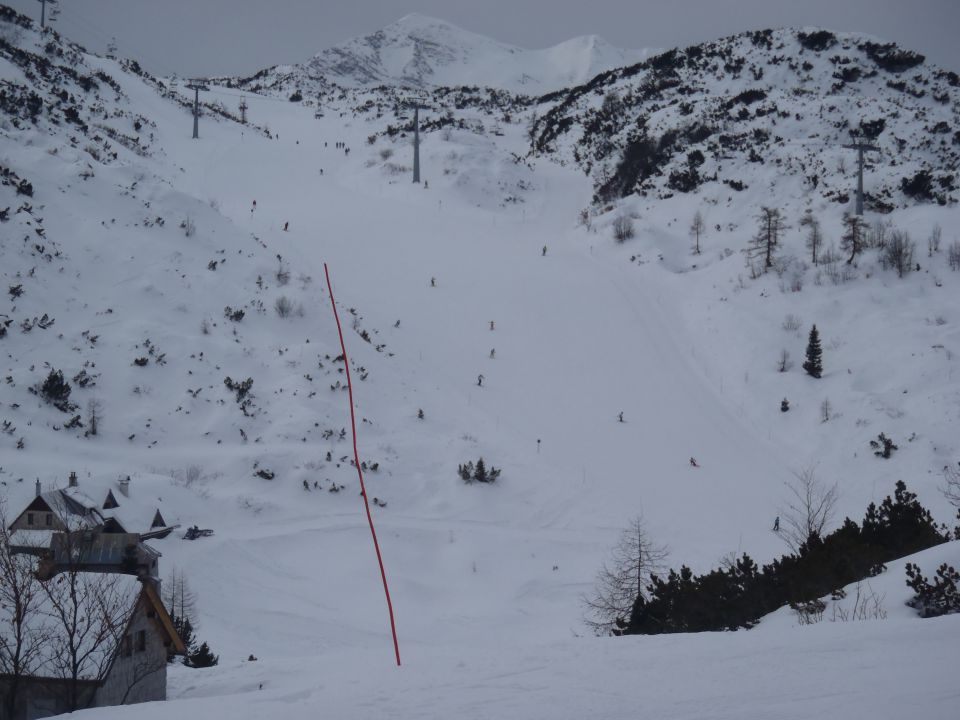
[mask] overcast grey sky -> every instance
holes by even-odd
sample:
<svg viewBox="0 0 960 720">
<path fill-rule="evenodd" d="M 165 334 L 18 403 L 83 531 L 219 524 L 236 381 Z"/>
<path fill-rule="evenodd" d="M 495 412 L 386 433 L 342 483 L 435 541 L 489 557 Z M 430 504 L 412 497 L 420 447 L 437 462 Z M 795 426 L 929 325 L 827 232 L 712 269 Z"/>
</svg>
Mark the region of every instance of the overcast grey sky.
<svg viewBox="0 0 960 720">
<path fill-rule="evenodd" d="M 356 36 L 368 34 L 412 12 L 434 16 L 497 40 L 527 48 L 545 47 L 578 35 L 598 34 L 616 46 L 634 48 L 688 45 L 745 30 L 781 26 L 815 25 L 835 30 L 864 32 L 900 43 L 948 69 L 960 72 L 960 0 L 577 0 L 287 0 L 60 0 L 61 14 L 55 28 L 94 51 L 103 52 L 112 36 L 116 37 L 120 55 L 138 59 L 151 73 L 196 76 L 220 74 L 243 75 L 274 64 L 301 62 L 322 49 Z M 39 0 L 0 0 L 39 19 Z"/>
</svg>

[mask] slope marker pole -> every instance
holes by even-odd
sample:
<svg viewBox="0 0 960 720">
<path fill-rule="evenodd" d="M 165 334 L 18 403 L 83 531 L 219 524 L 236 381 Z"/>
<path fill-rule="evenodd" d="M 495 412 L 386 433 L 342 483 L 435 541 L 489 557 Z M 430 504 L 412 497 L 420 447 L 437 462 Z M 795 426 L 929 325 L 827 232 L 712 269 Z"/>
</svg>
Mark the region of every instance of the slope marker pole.
<svg viewBox="0 0 960 720">
<path fill-rule="evenodd" d="M 392 604 L 381 553 L 373 522 L 366 491 L 358 452 L 355 416 L 349 360 L 347 354 L 341 325 L 335 303 L 329 271 L 325 262 L 324 269 L 333 312 L 335 318 L 345 365 L 350 406 L 350 415 L 353 441 L 354 459 L 360 482 L 362 496 L 384 588 L 388 610 L 397 666 L 401 665 L 398 641 Z"/>
</svg>

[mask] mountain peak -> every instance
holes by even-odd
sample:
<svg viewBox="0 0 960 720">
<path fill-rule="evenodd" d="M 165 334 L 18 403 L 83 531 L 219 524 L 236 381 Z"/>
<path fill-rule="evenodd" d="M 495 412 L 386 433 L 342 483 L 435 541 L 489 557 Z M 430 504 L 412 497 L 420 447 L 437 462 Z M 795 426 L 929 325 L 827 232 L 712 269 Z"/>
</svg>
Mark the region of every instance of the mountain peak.
<svg viewBox="0 0 960 720">
<path fill-rule="evenodd" d="M 530 94 L 540 94 L 583 82 L 601 72 L 640 61 L 651 55 L 649 50 L 620 50 L 594 34 L 575 38 L 545 49 L 527 50 L 464 29 L 446 20 L 411 12 L 378 31 L 321 51 L 303 68 L 294 68 L 292 75 L 285 75 L 279 82 L 326 81 L 349 87 L 381 84 L 418 87 L 471 85 L 492 87 Z"/>
<path fill-rule="evenodd" d="M 421 28 L 431 28 L 438 27 L 461 30 L 459 27 L 445 20 L 430 16 L 418 13 L 410 13 L 403 16 L 396 21 L 387 26 L 385 30 L 391 28 L 398 28 L 409 32 Z"/>
</svg>

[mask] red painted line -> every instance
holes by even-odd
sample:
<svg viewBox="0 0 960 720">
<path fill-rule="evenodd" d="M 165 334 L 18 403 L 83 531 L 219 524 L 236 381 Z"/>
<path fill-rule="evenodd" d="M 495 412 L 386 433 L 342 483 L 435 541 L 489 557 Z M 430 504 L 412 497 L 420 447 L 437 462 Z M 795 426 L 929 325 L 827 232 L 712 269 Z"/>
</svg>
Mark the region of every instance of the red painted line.
<svg viewBox="0 0 960 720">
<path fill-rule="evenodd" d="M 335 303 L 329 271 L 325 262 L 324 268 L 332 307 L 337 326 L 346 372 L 350 405 L 350 414 L 353 440 L 354 458 L 359 478 L 363 500 L 383 583 L 387 603 L 397 666 L 401 665 L 398 641 L 392 604 L 382 557 L 373 522 L 366 491 L 358 451 L 350 366 L 346 351 L 342 329 Z"/>
</svg>

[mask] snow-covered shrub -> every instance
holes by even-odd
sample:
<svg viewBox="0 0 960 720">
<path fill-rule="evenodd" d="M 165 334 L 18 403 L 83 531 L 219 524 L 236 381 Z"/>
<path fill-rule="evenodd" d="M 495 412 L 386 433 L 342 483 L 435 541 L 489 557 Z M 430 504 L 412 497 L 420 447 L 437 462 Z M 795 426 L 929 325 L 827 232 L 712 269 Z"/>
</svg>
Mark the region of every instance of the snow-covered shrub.
<svg viewBox="0 0 960 720">
<path fill-rule="evenodd" d="M 634 237 L 635 233 L 633 221 L 629 215 L 621 214 L 613 221 L 613 235 L 616 240 L 621 243 Z"/>
<path fill-rule="evenodd" d="M 39 395 L 45 400 L 59 409 L 64 412 L 69 412 L 75 407 L 70 404 L 69 399 L 72 389 L 70 385 L 64 378 L 62 371 L 51 369 L 48 375 L 38 389 Z"/>
<path fill-rule="evenodd" d="M 899 447 L 881 431 L 876 439 L 869 442 L 870 446 L 874 451 L 875 456 L 885 459 L 889 459 L 894 451 Z"/>
<path fill-rule="evenodd" d="M 914 268 L 914 256 L 915 244 L 905 231 L 895 230 L 890 234 L 889 239 L 880 254 L 880 262 L 884 269 L 895 269 L 900 279 Z"/>
<path fill-rule="evenodd" d="M 811 625 L 820 622 L 826 609 L 826 605 L 821 599 L 816 599 L 804 602 L 791 603 L 791 607 L 796 614 L 800 625 Z"/>
<path fill-rule="evenodd" d="M 287 295 L 282 295 L 275 300 L 275 309 L 279 317 L 284 318 L 289 317 L 294 311 L 294 305 Z"/>
<path fill-rule="evenodd" d="M 488 471 L 481 456 L 476 463 L 468 462 L 458 466 L 458 473 L 463 480 L 469 484 L 473 482 L 492 483 L 499 477 L 501 470 L 491 465 Z"/>
<path fill-rule="evenodd" d="M 787 313 L 782 324 L 782 329 L 787 332 L 793 333 L 797 333 L 802 326 L 803 325 L 802 318 L 792 313 Z"/>
<path fill-rule="evenodd" d="M 240 322 L 243 318 L 245 314 L 245 311 L 241 309 L 234 310 L 231 306 L 226 306 L 224 310 L 224 316 L 228 319 L 234 322 Z"/>
<path fill-rule="evenodd" d="M 253 380 L 249 376 L 246 380 L 240 381 L 234 381 L 228 375 L 224 380 L 224 385 L 236 394 L 236 400 L 239 404 L 246 399 L 253 385 Z"/>
<path fill-rule="evenodd" d="M 944 563 L 937 570 L 937 574 L 932 585 L 928 581 L 922 574 L 920 568 L 913 563 L 906 564 L 907 584 L 916 594 L 907 604 L 917 610 L 920 615 L 925 618 L 934 617 L 950 614 L 960 613 L 960 574 L 955 568 Z"/>
</svg>

